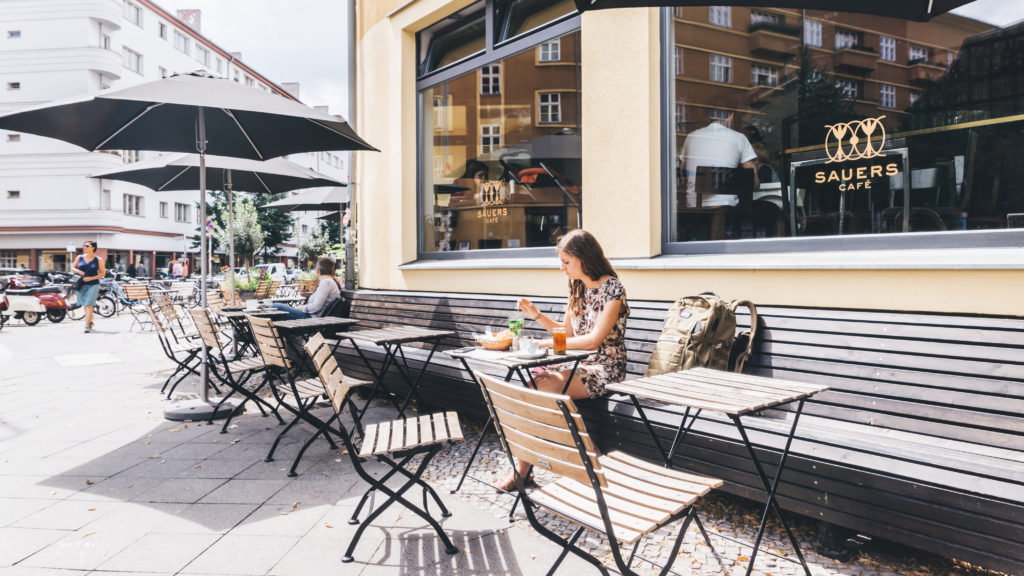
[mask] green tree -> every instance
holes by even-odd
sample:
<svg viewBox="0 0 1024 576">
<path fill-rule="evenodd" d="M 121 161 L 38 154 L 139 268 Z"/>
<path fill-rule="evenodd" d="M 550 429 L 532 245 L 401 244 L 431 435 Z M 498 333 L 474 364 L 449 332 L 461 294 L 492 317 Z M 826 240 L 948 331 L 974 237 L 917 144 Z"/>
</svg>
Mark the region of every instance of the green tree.
<svg viewBox="0 0 1024 576">
<path fill-rule="evenodd" d="M 256 253 L 262 249 L 265 235 L 256 207 L 250 199 L 235 197 L 233 218 L 234 230 L 234 246 L 236 257 L 242 258 L 243 262 L 251 263 Z M 229 235 L 228 216 L 226 211 L 222 211 L 218 221 L 215 236 L 220 244 L 226 249 L 229 245 Z"/>
<path fill-rule="evenodd" d="M 215 222 L 224 221 L 226 222 L 227 216 L 225 211 L 226 207 L 226 194 L 222 191 L 209 191 L 207 194 L 207 218 Z M 200 225 L 196 226 L 195 230 L 195 234 L 189 237 L 191 244 L 191 249 L 197 251 L 200 249 L 200 235 L 201 231 L 200 226 L 204 223 L 200 222 Z M 219 239 L 214 234 L 213 243 L 213 250 L 216 251 L 220 249 Z M 201 208 L 198 201 L 195 205 L 196 214 L 201 216 Z"/>
<path fill-rule="evenodd" d="M 262 244 L 260 252 L 264 257 L 273 256 L 280 252 L 280 245 L 287 241 L 292 235 L 293 220 L 290 213 L 275 209 L 259 210 L 259 222 L 263 231 Z M 255 206 L 260 207 L 270 202 L 284 198 L 284 194 L 273 195 L 263 194 L 256 197 Z"/>
<path fill-rule="evenodd" d="M 815 65 L 806 47 L 801 52 L 801 66 L 799 74 L 798 102 L 799 130 L 799 146 L 805 146 L 825 143 L 826 126 L 855 120 L 856 116 L 852 102 L 845 95 L 835 77 Z"/>
<path fill-rule="evenodd" d="M 301 268 L 307 268 L 321 256 L 330 250 L 332 243 L 326 226 L 322 225 L 316 231 L 304 238 L 298 247 L 298 253 Z"/>
</svg>

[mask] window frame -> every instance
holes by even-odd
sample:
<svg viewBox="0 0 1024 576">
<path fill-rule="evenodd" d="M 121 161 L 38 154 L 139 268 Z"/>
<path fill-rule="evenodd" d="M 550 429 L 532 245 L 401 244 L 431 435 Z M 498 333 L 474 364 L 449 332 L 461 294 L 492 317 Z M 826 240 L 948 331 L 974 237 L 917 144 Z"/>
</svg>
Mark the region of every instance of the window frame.
<svg viewBox="0 0 1024 576">
<path fill-rule="evenodd" d="M 803 23 L 803 43 L 808 46 L 822 48 L 823 46 L 823 27 L 821 21 L 805 19 Z"/>
<path fill-rule="evenodd" d="M 543 42 L 581 32 L 581 17 L 578 12 L 574 12 L 537 27 L 528 32 L 499 42 L 495 36 L 493 0 L 488 0 L 485 8 L 486 32 L 485 47 L 483 51 L 423 74 L 419 73 L 419 59 L 412 63 L 418 74 L 415 86 L 417 114 L 416 142 L 422 142 L 423 134 L 422 119 L 425 109 L 421 94 L 425 89 L 434 87 L 453 79 L 475 71 L 485 65 L 503 61 L 512 56 L 539 46 Z M 423 194 L 423 148 L 417 145 L 416 159 L 417 171 L 416 179 L 417 217 L 417 261 L 454 260 L 476 260 L 492 258 L 512 259 L 521 258 L 554 257 L 555 247 L 507 248 L 441 252 L 429 252 L 424 250 L 422 228 L 425 214 L 420 200 Z M 418 36 L 416 54 L 420 53 L 420 40 Z"/>
<path fill-rule="evenodd" d="M 543 92 L 537 91 L 537 125 L 558 125 L 562 123 L 562 109 L 561 92 L 554 91 L 548 92 Z M 542 120 L 545 114 L 545 107 L 548 108 L 547 114 L 548 120 Z M 548 102 L 543 101 L 547 96 Z"/>
<path fill-rule="evenodd" d="M 483 155 L 489 153 L 495 148 L 501 148 L 503 136 L 501 123 L 483 123 L 479 125 L 480 131 L 480 150 Z"/>
<path fill-rule="evenodd" d="M 896 62 L 896 56 L 897 52 L 896 47 L 896 38 L 888 36 L 882 35 L 879 38 L 879 59 L 888 62 Z"/>
<path fill-rule="evenodd" d="M 190 209 L 191 207 L 189 203 L 174 202 L 175 216 L 175 222 L 182 223 L 189 223 L 191 219 Z"/>
<path fill-rule="evenodd" d="M 896 86 L 891 84 L 881 83 L 879 85 L 879 106 L 886 109 L 896 109 Z M 886 100 L 890 98 L 891 97 L 890 105 L 887 105 Z"/>
<path fill-rule="evenodd" d="M 173 38 L 173 45 L 174 49 L 186 55 L 190 55 L 190 47 L 189 36 L 179 30 L 175 29 L 172 34 Z M 181 46 L 179 46 L 179 38 L 180 42 Z"/>
<path fill-rule="evenodd" d="M 732 8 L 733 7 L 725 5 L 708 6 L 709 12 L 709 24 L 717 27 L 729 29 L 733 29 L 731 16 Z"/>
<path fill-rule="evenodd" d="M 134 24 L 139 27 L 143 27 L 143 11 L 141 6 L 129 0 L 125 0 L 123 3 L 123 9 L 122 14 L 125 20 Z M 134 17 L 130 16 L 129 13 L 133 13 Z"/>
<path fill-rule="evenodd" d="M 561 62 L 561 39 L 559 38 L 540 43 L 537 48 L 538 52 L 538 62 L 543 63 L 554 63 Z M 545 48 L 547 48 L 547 53 L 545 56 Z"/>
<path fill-rule="evenodd" d="M 661 195 L 662 214 L 661 223 L 661 255 L 732 254 L 811 253 L 835 251 L 939 249 L 962 249 L 1019 246 L 1024 240 L 1024 231 L 1017 229 L 980 231 L 976 233 L 926 232 L 902 234 L 801 237 L 788 236 L 770 239 L 750 239 L 686 242 L 672 241 L 671 236 L 671 207 L 670 196 L 675 193 L 675 137 L 673 119 L 676 99 L 671 50 L 675 42 L 674 24 L 671 7 L 662 7 L 659 25 L 661 64 L 659 68 L 660 90 Z M 524 257 L 536 257 L 536 251 L 518 255 Z M 466 253 L 452 252 L 457 257 L 466 258 Z M 805 20 L 804 24 L 818 22 L 811 20 Z"/>
<path fill-rule="evenodd" d="M 144 197 L 140 195 L 124 193 L 123 196 L 123 215 L 137 217 L 145 217 L 144 204 Z"/>
<path fill-rule="evenodd" d="M 480 89 L 480 95 L 489 96 L 501 95 L 501 68 L 500 63 L 493 63 L 482 66 L 479 71 Z M 485 91 L 485 85 L 487 88 Z"/>
<path fill-rule="evenodd" d="M 715 82 L 723 84 L 733 84 L 733 59 L 728 56 L 713 53 L 709 55 L 709 73 L 708 78 L 711 82 Z M 716 65 L 718 70 L 724 70 L 725 80 L 715 78 Z M 725 59 L 717 64 L 715 62 L 716 59 Z"/>
<path fill-rule="evenodd" d="M 127 69 L 138 74 L 142 75 L 144 74 L 143 61 L 143 55 L 136 51 L 126 46 L 122 46 L 122 66 Z M 133 59 L 135 66 L 130 65 Z"/>
</svg>

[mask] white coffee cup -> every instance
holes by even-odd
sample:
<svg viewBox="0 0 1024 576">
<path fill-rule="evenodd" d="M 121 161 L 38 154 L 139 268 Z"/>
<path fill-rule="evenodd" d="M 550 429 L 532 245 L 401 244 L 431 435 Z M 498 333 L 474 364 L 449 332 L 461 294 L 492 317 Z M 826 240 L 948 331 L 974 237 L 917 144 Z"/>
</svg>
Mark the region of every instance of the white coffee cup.
<svg viewBox="0 0 1024 576">
<path fill-rule="evenodd" d="M 252 311 L 257 310 L 259 306 L 259 301 L 255 299 L 249 299 L 245 301 L 245 309 Z"/>
<path fill-rule="evenodd" d="M 528 355 L 535 355 L 538 351 L 538 341 L 531 339 L 522 339 L 520 342 L 520 353 Z"/>
</svg>

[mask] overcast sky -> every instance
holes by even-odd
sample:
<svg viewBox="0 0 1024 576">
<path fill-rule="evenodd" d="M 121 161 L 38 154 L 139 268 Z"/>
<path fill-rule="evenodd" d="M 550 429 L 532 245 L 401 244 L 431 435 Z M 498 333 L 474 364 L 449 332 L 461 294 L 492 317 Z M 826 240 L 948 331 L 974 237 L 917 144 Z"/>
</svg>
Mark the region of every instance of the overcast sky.
<svg viewBox="0 0 1024 576">
<path fill-rule="evenodd" d="M 200 9 L 202 13 L 202 34 L 229 52 L 241 52 L 243 62 L 275 83 L 300 82 L 300 100 L 310 106 L 327 105 L 331 114 L 347 116 L 347 43 L 345 35 L 349 0 L 156 0 L 157 4 L 174 14 L 180 9 Z"/>
<path fill-rule="evenodd" d="M 331 114 L 346 115 L 348 97 L 346 63 L 347 43 L 345 36 L 348 0 L 157 0 L 158 4 L 173 13 L 180 9 L 202 9 L 202 33 L 226 50 L 242 52 L 244 62 L 276 83 L 300 82 L 300 100 L 311 106 L 327 105 Z M 1004 27 L 1024 18 L 1024 11 L 1019 0 L 977 0 L 955 11 L 960 14 Z"/>
</svg>

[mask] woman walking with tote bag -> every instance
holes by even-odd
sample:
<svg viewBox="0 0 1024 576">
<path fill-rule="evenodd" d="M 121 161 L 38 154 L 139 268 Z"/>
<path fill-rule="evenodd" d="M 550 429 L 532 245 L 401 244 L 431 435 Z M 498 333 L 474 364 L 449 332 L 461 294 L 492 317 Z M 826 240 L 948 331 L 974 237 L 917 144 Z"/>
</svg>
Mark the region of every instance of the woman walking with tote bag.
<svg viewBox="0 0 1024 576">
<path fill-rule="evenodd" d="M 99 293 L 99 280 L 105 276 L 106 272 L 103 260 L 96 255 L 96 241 L 86 241 L 83 245 L 83 254 L 78 256 L 72 271 L 82 277 L 81 284 L 76 293 L 76 300 L 79 306 L 85 307 L 85 333 L 92 332 L 94 307 Z"/>
</svg>

